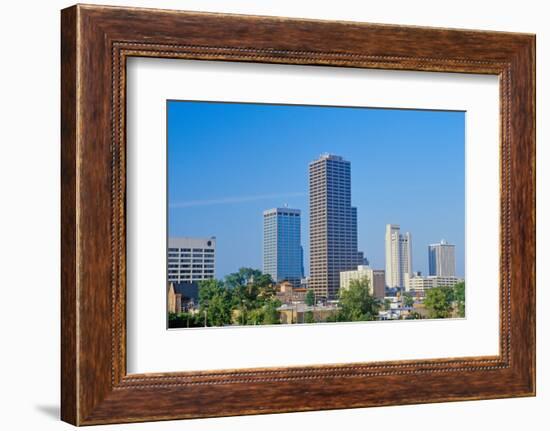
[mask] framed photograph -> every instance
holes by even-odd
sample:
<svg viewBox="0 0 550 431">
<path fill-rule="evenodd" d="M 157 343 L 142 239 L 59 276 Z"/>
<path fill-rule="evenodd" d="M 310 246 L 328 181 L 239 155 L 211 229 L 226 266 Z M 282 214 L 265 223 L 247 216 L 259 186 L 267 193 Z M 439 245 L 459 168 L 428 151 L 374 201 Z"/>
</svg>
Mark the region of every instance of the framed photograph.
<svg viewBox="0 0 550 431">
<path fill-rule="evenodd" d="M 83 425 L 529 396 L 535 395 L 535 35 L 81 5 L 62 10 L 62 185 L 62 420 Z"/>
</svg>

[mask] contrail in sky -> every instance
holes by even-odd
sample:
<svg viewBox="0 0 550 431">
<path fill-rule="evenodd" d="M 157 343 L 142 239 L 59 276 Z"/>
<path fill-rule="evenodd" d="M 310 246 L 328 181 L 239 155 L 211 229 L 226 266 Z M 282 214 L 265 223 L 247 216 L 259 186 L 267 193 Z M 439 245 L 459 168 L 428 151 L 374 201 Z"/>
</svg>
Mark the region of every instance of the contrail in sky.
<svg viewBox="0 0 550 431">
<path fill-rule="evenodd" d="M 250 202 L 269 199 L 306 196 L 306 193 L 302 192 L 289 192 L 291 193 L 268 194 L 262 195 L 240 196 L 203 200 L 195 200 L 179 202 L 170 203 L 168 208 L 184 208 L 201 206 L 220 205 L 241 203 Z"/>
</svg>

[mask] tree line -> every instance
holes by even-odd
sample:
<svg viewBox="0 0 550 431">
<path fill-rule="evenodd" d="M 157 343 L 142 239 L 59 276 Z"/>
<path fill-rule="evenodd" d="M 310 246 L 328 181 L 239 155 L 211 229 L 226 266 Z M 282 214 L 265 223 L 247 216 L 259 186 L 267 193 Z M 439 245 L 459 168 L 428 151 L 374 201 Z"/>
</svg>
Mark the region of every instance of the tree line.
<svg viewBox="0 0 550 431">
<path fill-rule="evenodd" d="M 276 295 L 276 290 L 271 276 L 253 268 L 241 268 L 238 272 L 227 275 L 223 280 L 210 279 L 199 282 L 199 311 L 192 313 L 186 312 L 169 314 L 169 327 L 174 328 L 237 325 L 263 325 L 280 323 L 278 309 L 282 304 Z M 382 300 L 375 298 L 371 292 L 369 280 L 365 278 L 351 281 L 349 287 L 340 291 L 337 311 L 324 319 L 325 322 L 345 322 L 378 320 L 379 310 L 389 310 L 391 305 L 388 299 Z M 415 301 L 409 293 L 403 293 L 402 304 L 411 310 L 406 318 L 415 319 L 426 317 L 434 318 L 465 317 L 465 283 L 461 282 L 452 287 L 438 287 L 427 290 L 424 302 L 425 316 L 413 309 Z M 305 304 L 314 308 L 316 300 L 313 290 L 308 290 L 305 297 Z M 313 311 L 309 310 L 304 313 L 304 323 L 318 322 Z"/>
</svg>

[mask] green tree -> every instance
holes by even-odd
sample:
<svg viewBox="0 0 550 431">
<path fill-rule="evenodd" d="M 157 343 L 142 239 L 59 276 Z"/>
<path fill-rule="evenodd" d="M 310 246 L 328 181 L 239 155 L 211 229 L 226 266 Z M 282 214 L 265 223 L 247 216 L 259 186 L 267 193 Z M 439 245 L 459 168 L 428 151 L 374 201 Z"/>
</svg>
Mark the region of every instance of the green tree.
<svg viewBox="0 0 550 431">
<path fill-rule="evenodd" d="M 304 323 L 315 323 L 314 314 L 312 311 L 306 311 L 304 317 Z"/>
<path fill-rule="evenodd" d="M 269 278 L 265 278 L 262 276 L 258 283 L 258 287 L 259 285 L 257 296 L 255 300 L 261 303 L 264 303 L 276 298 L 276 290 L 275 285 L 272 283 L 270 275 Z"/>
<path fill-rule="evenodd" d="M 437 287 L 445 294 L 445 299 L 448 304 L 452 304 L 452 303 L 455 299 L 455 295 L 454 288 L 449 286 L 439 286 L 441 287 Z"/>
<path fill-rule="evenodd" d="M 212 279 L 208 279 L 210 280 L 199 281 L 199 289 L 198 293 L 199 297 L 199 305 L 205 302 L 209 301 L 216 295 L 218 295 L 226 291 L 225 286 L 224 288 L 224 283 L 218 280 Z"/>
<path fill-rule="evenodd" d="M 446 318 L 450 316 L 452 309 L 452 301 L 449 301 L 448 289 L 439 287 L 435 288 L 428 289 L 425 297 L 424 304 L 428 312 L 429 318 Z"/>
<path fill-rule="evenodd" d="M 200 283 L 199 290 L 200 317 L 203 326 L 205 318 L 208 326 L 221 326 L 229 324 L 251 325 L 270 324 L 280 323 L 277 309 L 281 304 L 276 295 L 276 291 L 271 276 L 255 269 L 249 268 L 241 268 L 238 272 L 227 275 L 223 281 L 215 280 L 207 280 Z"/>
<path fill-rule="evenodd" d="M 305 298 L 305 302 L 307 306 L 313 306 L 315 303 L 315 295 L 313 289 L 308 289 Z"/>
<path fill-rule="evenodd" d="M 191 313 L 184 312 L 180 313 L 169 313 L 168 320 L 168 328 L 182 328 L 202 326 L 198 319 L 197 320 L 198 315 L 192 315 Z"/>
<path fill-rule="evenodd" d="M 261 324 L 269 322 L 278 323 L 278 314 L 275 307 L 270 302 L 276 299 L 276 293 L 270 274 L 263 274 L 258 270 L 250 268 L 241 268 L 238 272 L 230 274 L 225 277 L 225 286 L 232 292 L 232 307 L 239 311 L 238 316 L 238 323 L 242 325 L 248 324 L 253 325 Z"/>
<path fill-rule="evenodd" d="M 232 293 L 233 301 L 233 306 L 240 310 L 243 321 L 242 323 L 246 323 L 246 316 L 247 310 L 251 310 L 256 308 L 255 303 L 257 297 L 258 291 L 254 286 L 250 285 L 237 285 L 231 289 Z"/>
<path fill-rule="evenodd" d="M 230 289 L 234 289 L 238 287 L 244 287 L 249 285 L 253 285 L 257 287 L 264 287 L 272 283 L 270 275 L 264 274 L 259 270 L 251 268 L 240 268 L 238 272 L 229 274 L 225 278 L 225 282 L 226 286 Z"/>
<path fill-rule="evenodd" d="M 403 297 L 403 303 L 405 307 L 413 307 L 414 305 L 414 298 L 411 294 L 407 293 L 405 293 Z"/>
<path fill-rule="evenodd" d="M 279 316 L 277 309 L 281 304 L 280 300 L 274 299 L 267 301 L 263 304 L 251 309 L 247 310 L 245 316 L 244 320 L 245 324 L 250 325 L 272 324 L 276 324 L 280 323 Z"/>
<path fill-rule="evenodd" d="M 200 316 L 206 320 L 207 326 L 222 326 L 231 323 L 233 303 L 232 296 L 232 292 L 227 289 L 221 281 L 212 279 L 203 281 L 199 283 L 199 294 Z"/>
<path fill-rule="evenodd" d="M 246 324 L 251 325 L 258 325 L 263 324 L 264 318 L 264 310 L 261 308 L 254 308 L 256 309 L 249 310 L 249 311 L 246 316 Z"/>
<path fill-rule="evenodd" d="M 456 303 L 458 317 L 465 317 L 465 282 L 460 282 L 455 285 L 453 289 L 454 291 L 454 299 Z"/>
<path fill-rule="evenodd" d="M 212 297 L 212 298 L 207 305 L 206 309 L 207 313 L 207 319 L 209 326 L 223 326 L 231 323 L 231 317 L 232 305 L 231 301 L 227 292 L 223 292 Z"/>
<path fill-rule="evenodd" d="M 408 320 L 412 320 L 423 319 L 423 316 L 419 313 L 415 311 L 413 311 L 405 318 Z"/>
<path fill-rule="evenodd" d="M 341 290 L 339 303 L 340 307 L 337 320 L 340 321 L 363 321 L 374 320 L 377 318 L 380 307 L 379 301 L 370 293 L 370 281 L 366 278 L 358 280 L 352 280 L 348 289 Z"/>
<path fill-rule="evenodd" d="M 388 298 L 384 299 L 384 304 L 383 302 L 384 307 L 385 312 L 386 311 L 390 310 L 391 306 L 391 302 L 390 299 L 386 299 Z"/>
<path fill-rule="evenodd" d="M 260 287 L 260 289 L 272 289 L 274 290 L 273 284 L 273 280 L 269 274 L 264 274 L 260 273 L 257 277 L 253 277 L 252 282 L 256 285 Z"/>
<path fill-rule="evenodd" d="M 324 321 L 324 322 L 329 323 L 333 323 L 341 321 L 343 321 L 344 320 L 340 320 L 340 313 L 336 313 L 338 314 L 332 314 L 326 317 Z"/>
<path fill-rule="evenodd" d="M 266 302 L 264 306 L 263 305 L 264 313 L 263 324 L 279 324 L 280 322 L 279 313 L 276 309 L 281 306 L 281 302 L 277 299 L 271 299 Z"/>
<path fill-rule="evenodd" d="M 225 277 L 225 285 L 231 290 L 232 290 L 237 300 L 236 304 L 242 304 L 244 301 L 249 308 L 255 308 L 254 302 L 259 299 L 263 300 L 273 295 L 265 295 L 272 290 L 272 281 L 270 275 L 262 274 L 261 271 L 250 268 L 241 268 L 238 272 L 230 274 Z"/>
</svg>

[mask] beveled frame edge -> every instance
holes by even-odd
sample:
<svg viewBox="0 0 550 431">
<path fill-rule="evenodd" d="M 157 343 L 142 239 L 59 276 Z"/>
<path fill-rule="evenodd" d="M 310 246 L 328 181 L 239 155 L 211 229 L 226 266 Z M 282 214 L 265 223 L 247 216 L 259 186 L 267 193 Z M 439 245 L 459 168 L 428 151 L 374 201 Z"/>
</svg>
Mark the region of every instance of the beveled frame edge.
<svg viewBox="0 0 550 431">
<path fill-rule="evenodd" d="M 533 395 L 535 390 L 535 218 L 534 75 L 535 39 L 532 35 L 259 17 L 78 5 L 62 11 L 62 389 L 61 418 L 76 425 L 245 414 L 281 412 Z M 501 119 L 501 354 L 497 357 L 429 360 L 280 368 L 125 375 L 125 63 L 128 56 L 140 56 L 277 63 L 496 74 L 501 76 Z"/>
</svg>

